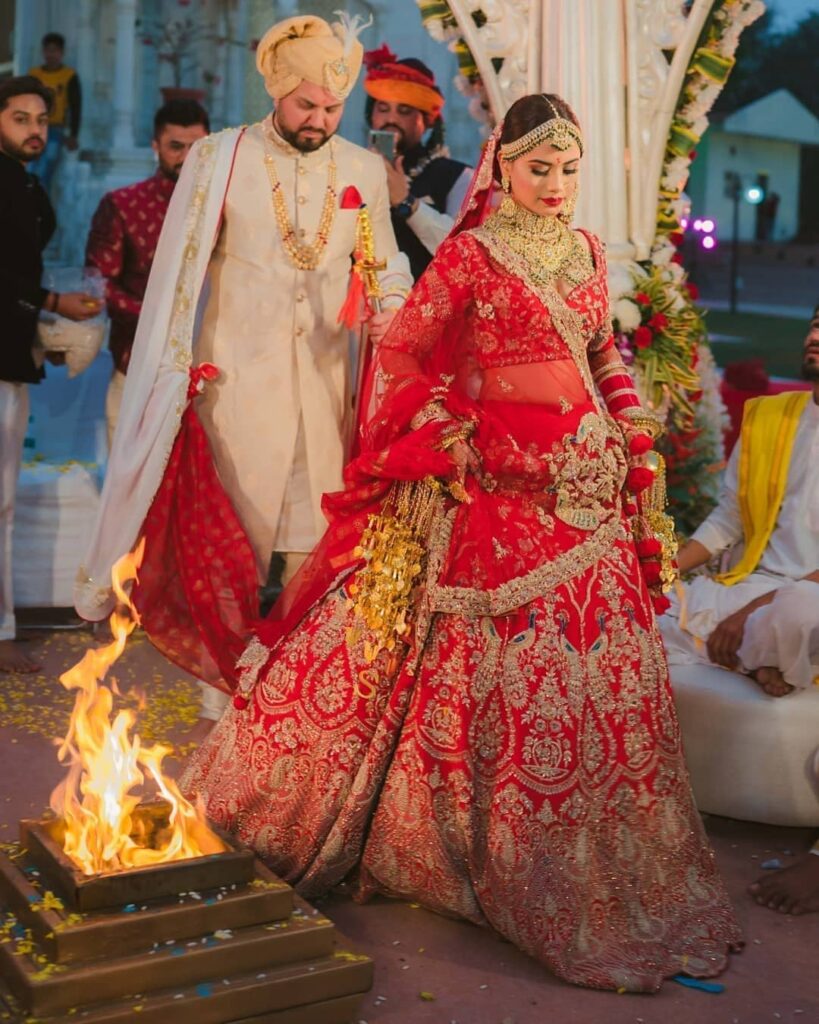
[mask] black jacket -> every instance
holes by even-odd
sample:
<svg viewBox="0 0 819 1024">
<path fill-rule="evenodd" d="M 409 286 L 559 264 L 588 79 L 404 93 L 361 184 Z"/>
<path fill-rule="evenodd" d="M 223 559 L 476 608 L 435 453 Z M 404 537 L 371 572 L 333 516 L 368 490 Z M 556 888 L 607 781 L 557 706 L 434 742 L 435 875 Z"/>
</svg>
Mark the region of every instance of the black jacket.
<svg viewBox="0 0 819 1024">
<path fill-rule="evenodd" d="M 410 193 L 414 197 L 431 199 L 433 207 L 440 213 L 446 213 L 447 196 L 468 165 L 447 157 L 438 157 L 430 162 L 418 175 L 411 180 Z M 398 248 L 408 256 L 413 277 L 416 281 L 431 261 L 433 254 L 429 252 L 408 224 L 393 214 L 392 221 Z M 405 161 L 404 166 L 409 172 L 417 161 L 412 159 L 413 153 Z"/>
<path fill-rule="evenodd" d="M 55 216 L 49 198 L 36 177 L 27 172 L 24 165 L 0 152 L 0 379 L 15 382 L 39 382 L 45 374 L 35 364 L 31 354 L 39 312 L 48 293 L 41 286 L 43 267 L 42 254 L 55 228 Z"/>
</svg>

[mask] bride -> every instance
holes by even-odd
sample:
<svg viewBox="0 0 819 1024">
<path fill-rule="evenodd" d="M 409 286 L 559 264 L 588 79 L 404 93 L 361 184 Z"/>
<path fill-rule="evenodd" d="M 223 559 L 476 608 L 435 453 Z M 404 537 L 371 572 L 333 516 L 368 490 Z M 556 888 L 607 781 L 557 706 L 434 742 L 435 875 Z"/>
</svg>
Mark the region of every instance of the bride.
<svg viewBox="0 0 819 1024">
<path fill-rule="evenodd" d="M 184 786 L 203 797 L 209 818 L 241 838 L 306 896 L 317 896 L 346 879 L 360 900 L 379 892 L 492 927 L 567 981 L 597 988 L 650 992 L 679 972 L 702 977 L 717 975 L 742 939 L 692 799 L 652 600 L 656 600 L 656 541 L 644 533 L 637 491 L 647 471 L 639 465 L 650 443 L 644 413 L 611 339 L 603 245 L 593 234 L 568 227 L 578 190 L 584 143 L 573 111 L 555 94 L 517 100 L 487 144 L 459 220 L 374 355 L 361 405 L 358 456 L 346 467 L 346 491 L 325 497 L 329 531 L 242 655 L 239 692 L 187 769 Z M 502 183 L 503 201 L 491 212 L 496 180 Z"/>
</svg>

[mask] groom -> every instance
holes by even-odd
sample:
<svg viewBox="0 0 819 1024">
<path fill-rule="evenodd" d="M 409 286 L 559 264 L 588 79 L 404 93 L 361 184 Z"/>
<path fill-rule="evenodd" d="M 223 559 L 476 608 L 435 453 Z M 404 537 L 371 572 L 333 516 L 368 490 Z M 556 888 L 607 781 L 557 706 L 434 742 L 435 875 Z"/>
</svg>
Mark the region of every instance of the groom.
<svg viewBox="0 0 819 1024">
<path fill-rule="evenodd" d="M 76 608 L 87 619 L 101 619 L 111 608 L 110 573 L 113 562 L 144 536 L 147 545 L 135 600 L 149 638 L 172 660 L 225 693 L 231 690 L 235 663 L 251 621 L 258 616 L 258 584 L 264 580 L 273 553 L 282 553 L 289 577 L 324 530 L 321 494 L 341 488 L 345 428 L 350 409 L 349 335 L 337 318 L 345 299 L 356 241 L 357 210 L 341 208 L 340 197 L 354 183 L 371 213 L 377 257 L 387 265 L 380 275 L 384 309 L 368 319 L 370 339 L 379 341 L 412 283 L 406 259 L 398 253 L 390 222 L 386 176 L 381 158 L 336 136 L 345 101 L 357 80 L 362 58 L 357 22 L 345 17 L 336 26 L 310 15 L 290 18 L 270 28 L 259 44 L 256 63 L 275 108 L 262 122 L 208 137 L 195 145 L 175 189 L 156 254 L 135 341 L 98 522 L 76 592 Z M 209 689 L 204 715 L 219 717 L 219 693 Z"/>
</svg>

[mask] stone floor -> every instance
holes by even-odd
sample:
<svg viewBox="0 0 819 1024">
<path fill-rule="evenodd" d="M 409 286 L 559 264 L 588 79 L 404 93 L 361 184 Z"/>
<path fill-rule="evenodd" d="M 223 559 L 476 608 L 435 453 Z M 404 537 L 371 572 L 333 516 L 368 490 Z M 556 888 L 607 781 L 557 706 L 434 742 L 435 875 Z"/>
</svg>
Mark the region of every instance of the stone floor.
<svg viewBox="0 0 819 1024">
<path fill-rule="evenodd" d="M 819 915 L 797 918 L 781 917 L 749 901 L 744 888 L 762 871 L 761 864 L 778 857 L 785 864 L 808 847 L 809 833 L 710 817 L 707 824 L 726 881 L 746 933 L 747 946 L 720 980 L 725 990 L 717 994 L 688 989 L 671 981 L 655 996 L 618 995 L 577 989 L 556 981 L 543 968 L 489 931 L 437 916 L 419 907 L 381 900 L 361 907 L 339 895 L 327 900 L 322 909 L 376 962 L 376 986 L 364 1001 L 358 1024 L 642 1024 L 756 1024 L 780 1022 L 811 1024 L 819 1021 Z M 0 676 L 0 842 L 14 839 L 19 818 L 40 815 L 62 773 L 52 739 L 63 734 L 72 700 L 57 682 L 59 673 L 76 662 L 93 638 L 87 631 L 42 632 L 31 634 L 30 652 L 42 660 L 43 670 L 32 678 Z M 166 663 L 143 638 L 134 637 L 114 671 L 120 688 L 135 706 L 135 686 L 144 687 L 147 698 L 138 729 L 146 739 L 169 739 L 185 749 L 186 736 L 197 716 L 196 689 L 184 675 Z"/>
</svg>

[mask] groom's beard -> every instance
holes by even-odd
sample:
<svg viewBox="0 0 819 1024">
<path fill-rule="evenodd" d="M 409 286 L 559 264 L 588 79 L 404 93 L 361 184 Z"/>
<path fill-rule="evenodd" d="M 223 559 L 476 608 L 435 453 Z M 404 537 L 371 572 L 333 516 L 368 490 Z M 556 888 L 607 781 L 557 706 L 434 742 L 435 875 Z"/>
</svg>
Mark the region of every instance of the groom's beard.
<svg viewBox="0 0 819 1024">
<path fill-rule="evenodd" d="M 276 123 L 275 127 L 282 138 L 294 148 L 303 153 L 313 152 L 321 148 L 333 136 L 321 130 L 315 129 L 299 129 L 292 131 Z"/>
</svg>

